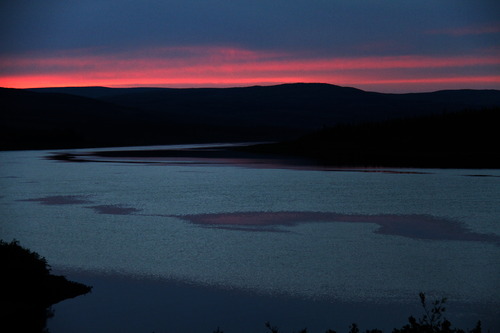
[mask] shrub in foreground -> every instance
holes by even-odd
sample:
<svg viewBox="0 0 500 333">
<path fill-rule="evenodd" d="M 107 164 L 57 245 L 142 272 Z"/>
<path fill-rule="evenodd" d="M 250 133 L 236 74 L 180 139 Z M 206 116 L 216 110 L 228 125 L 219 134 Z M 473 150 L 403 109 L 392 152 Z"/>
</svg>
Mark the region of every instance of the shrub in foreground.
<svg viewBox="0 0 500 333">
<path fill-rule="evenodd" d="M 2 273 L 2 278 L 0 284 L 0 332 L 43 332 L 47 321 L 53 314 L 50 306 L 63 300 L 85 294 L 91 291 L 91 287 L 75 282 L 67 280 L 64 276 L 57 276 L 50 273 L 51 269 L 46 260 L 37 253 L 24 248 L 19 245 L 18 241 L 14 240 L 9 243 L 0 240 L 0 265 Z"/>
<path fill-rule="evenodd" d="M 394 328 L 391 333 L 482 333 L 481 321 L 477 322 L 476 327 L 470 330 L 466 330 L 457 328 L 453 328 L 451 322 L 444 317 L 446 298 L 444 298 L 431 302 L 432 306 L 430 309 L 427 303 L 425 294 L 421 292 L 419 295 L 423 311 L 422 316 L 418 319 L 412 316 L 408 317 L 408 323 L 401 328 Z M 362 332 L 356 323 L 350 325 L 348 333 L 383 333 L 383 330 L 376 329 L 366 330 Z M 269 322 L 265 322 L 265 326 L 270 333 L 280 333 L 279 328 L 273 325 Z M 293 333 L 308 333 L 307 329 L 306 328 Z M 329 329 L 324 333 L 337 333 L 339 332 Z M 212 333 L 225 333 L 218 328 Z"/>
</svg>

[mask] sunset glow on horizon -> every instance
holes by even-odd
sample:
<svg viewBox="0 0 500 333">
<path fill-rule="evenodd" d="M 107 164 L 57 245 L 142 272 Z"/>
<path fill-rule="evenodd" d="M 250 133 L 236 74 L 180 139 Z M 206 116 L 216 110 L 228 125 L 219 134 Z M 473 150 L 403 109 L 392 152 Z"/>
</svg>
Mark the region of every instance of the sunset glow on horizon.
<svg viewBox="0 0 500 333">
<path fill-rule="evenodd" d="M 148 6 L 134 3 L 120 4 L 115 0 L 93 1 L 63 5 L 57 1 L 48 0 L 45 6 L 33 7 L 2 3 L 3 26 L 1 33 L 4 47 L 0 50 L 0 87 L 16 88 L 87 86 L 128 87 L 234 87 L 291 83 L 326 83 L 381 92 L 415 92 L 448 89 L 500 89 L 500 19 L 491 4 L 452 6 L 452 2 L 400 6 L 388 1 L 358 5 L 337 1 L 314 4 L 300 0 L 277 2 L 275 6 L 245 2 L 234 4 L 209 1 L 199 4 L 169 0 L 164 2 L 150 1 Z M 30 25 L 22 25 L 17 16 L 24 18 Z M 388 10 L 401 15 L 387 16 Z"/>
<path fill-rule="evenodd" d="M 307 83 L 326 83 L 384 92 L 425 91 L 445 88 L 476 87 L 480 89 L 489 88 L 500 89 L 500 75 L 495 75 L 493 69 L 500 67 L 500 56 L 481 55 L 477 56 L 373 56 L 369 57 L 301 58 L 292 55 L 251 51 L 243 49 L 216 47 L 169 48 L 153 49 L 131 58 L 128 54 L 94 55 L 63 54 L 48 56 L 7 58 L 1 58 L 0 62 L 5 68 L 0 76 L 0 86 L 14 88 L 58 87 L 73 86 L 137 87 L 141 86 L 182 88 L 193 87 L 236 87 L 254 85 L 269 85 L 300 82 Z M 461 74 L 473 68 L 473 73 Z M 449 69 L 453 69 L 454 74 L 450 75 Z"/>
</svg>

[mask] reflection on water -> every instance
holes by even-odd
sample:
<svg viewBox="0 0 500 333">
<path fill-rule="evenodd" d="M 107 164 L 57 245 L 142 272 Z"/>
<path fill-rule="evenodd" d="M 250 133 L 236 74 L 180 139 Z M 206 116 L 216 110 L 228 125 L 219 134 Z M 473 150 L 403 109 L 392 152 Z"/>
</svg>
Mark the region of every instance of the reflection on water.
<svg viewBox="0 0 500 333">
<path fill-rule="evenodd" d="M 230 226 L 245 226 L 250 228 L 241 228 L 237 230 L 248 230 L 252 231 L 254 227 L 260 227 L 260 230 L 274 230 L 272 229 L 262 229 L 261 226 L 291 226 L 299 223 L 334 222 L 359 223 L 375 223 L 381 227 L 374 232 L 382 234 L 402 236 L 418 239 L 451 240 L 491 242 L 500 246 L 500 236 L 493 234 L 486 234 L 471 232 L 455 221 L 424 215 L 390 215 L 386 214 L 370 215 L 341 214 L 326 212 L 240 212 L 234 213 L 185 215 L 179 217 L 196 224 L 213 226 L 223 228 Z"/>
<path fill-rule="evenodd" d="M 300 223 L 335 222 L 352 223 L 374 223 L 380 227 L 373 232 L 381 234 L 402 236 L 417 239 L 476 241 L 490 242 L 496 245 L 500 245 L 500 236 L 490 233 L 478 233 L 468 230 L 459 222 L 448 219 L 419 214 L 405 215 L 377 214 L 371 215 L 340 214 L 331 212 L 280 212 L 244 212 L 228 213 L 169 216 L 164 217 L 177 217 L 195 224 L 228 230 L 249 231 L 280 231 L 275 227 L 282 226 L 293 226 Z M 17 200 L 28 202 L 38 202 L 45 205 L 75 205 L 93 203 L 86 197 L 75 195 L 67 195 Z M 100 214 L 127 215 L 140 215 L 141 209 L 116 204 L 114 205 L 105 205 L 85 206 Z"/>
<path fill-rule="evenodd" d="M 0 238 L 9 241 L 15 237 L 25 246 L 43 255 L 54 268 L 67 271 L 118 272 L 125 276 L 148 277 L 247 292 L 262 295 L 285 295 L 305 300 L 320 300 L 328 302 L 359 302 L 367 304 L 413 304 L 417 293 L 424 290 L 431 296 L 446 296 L 452 301 L 498 308 L 500 296 L 500 252 L 499 241 L 500 193 L 499 170 L 438 170 L 398 169 L 373 172 L 319 170 L 234 166 L 227 164 L 189 164 L 167 165 L 160 163 L 116 163 L 110 160 L 99 163 L 72 163 L 44 159 L 49 152 L 0 152 L 0 185 L 3 191 L 0 204 L 3 221 L 0 227 Z M 80 155 L 90 150 L 67 152 Z"/>
<path fill-rule="evenodd" d="M 60 195 L 58 196 L 50 196 L 39 198 L 21 199 L 17 201 L 38 202 L 45 205 L 63 205 L 86 204 L 92 202 L 88 200 L 84 196 L 72 195 Z"/>
<path fill-rule="evenodd" d="M 131 207 L 125 207 L 118 205 L 96 205 L 98 206 L 93 206 L 87 207 L 93 209 L 97 212 L 95 213 L 104 214 L 126 215 L 127 215 L 139 212 L 141 210 Z"/>
</svg>

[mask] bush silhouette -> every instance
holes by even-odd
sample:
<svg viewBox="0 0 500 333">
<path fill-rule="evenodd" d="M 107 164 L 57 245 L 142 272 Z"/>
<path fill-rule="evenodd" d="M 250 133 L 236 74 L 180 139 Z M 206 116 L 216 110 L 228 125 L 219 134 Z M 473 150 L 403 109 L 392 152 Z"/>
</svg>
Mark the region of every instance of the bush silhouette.
<svg viewBox="0 0 500 333">
<path fill-rule="evenodd" d="M 435 300 L 432 304 L 432 308 L 429 309 L 426 302 L 426 298 L 425 294 L 421 292 L 419 295 L 421 304 L 423 308 L 424 313 L 420 319 L 416 319 L 412 316 L 408 318 L 409 323 L 400 329 L 394 329 L 392 333 L 467 333 L 465 332 L 474 333 L 480 333 L 482 332 L 480 320 L 478 321 L 475 328 L 468 331 L 456 328 L 452 328 L 452 323 L 443 316 L 446 309 L 444 306 L 447 298 L 443 298 L 440 300 Z"/>
<path fill-rule="evenodd" d="M 0 285 L 0 332 L 44 332 L 47 318 L 54 316 L 50 306 L 63 300 L 91 292 L 91 287 L 75 282 L 69 281 L 63 276 L 57 276 L 50 274 L 51 269 L 46 260 L 37 253 L 21 247 L 18 241 L 14 240 L 9 243 L 0 240 L 0 264 L 2 268 L 2 281 Z"/>
<path fill-rule="evenodd" d="M 421 292 L 419 295 L 424 314 L 418 319 L 412 316 L 408 317 L 408 323 L 399 329 L 394 328 L 391 333 L 482 333 L 481 321 L 477 322 L 476 327 L 470 330 L 466 330 L 457 328 L 452 328 L 452 323 L 443 316 L 446 309 L 444 305 L 448 299 L 444 298 L 431 302 L 432 306 L 430 309 L 427 303 L 425 294 Z M 265 322 L 265 326 L 270 333 L 278 333 L 280 332 L 278 327 L 274 326 L 269 322 Z M 362 333 L 356 323 L 350 325 L 348 333 Z M 383 331 L 377 329 L 365 330 L 364 333 L 383 333 Z M 329 329 L 324 333 L 337 333 L 339 332 Z M 297 332 L 300 333 L 308 333 L 307 329 L 303 329 Z"/>
</svg>

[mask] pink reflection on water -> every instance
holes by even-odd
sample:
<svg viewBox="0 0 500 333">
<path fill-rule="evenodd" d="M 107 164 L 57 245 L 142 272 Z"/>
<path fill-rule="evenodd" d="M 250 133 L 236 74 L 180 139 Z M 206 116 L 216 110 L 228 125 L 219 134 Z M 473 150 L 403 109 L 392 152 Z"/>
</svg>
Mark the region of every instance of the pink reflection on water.
<svg viewBox="0 0 500 333">
<path fill-rule="evenodd" d="M 415 239 L 473 241 L 491 242 L 500 246 L 500 235 L 477 233 L 466 228 L 462 223 L 453 220 L 426 215 L 407 215 L 385 214 L 370 215 L 358 214 L 341 214 L 329 212 L 299 212 L 285 211 L 283 212 L 244 212 L 211 214 L 183 215 L 177 217 L 195 224 L 219 228 L 255 231 L 276 231 L 276 227 L 285 226 L 292 226 L 302 223 L 328 222 L 333 223 L 376 223 L 379 227 L 375 232 L 379 234 L 401 236 Z"/>
</svg>

